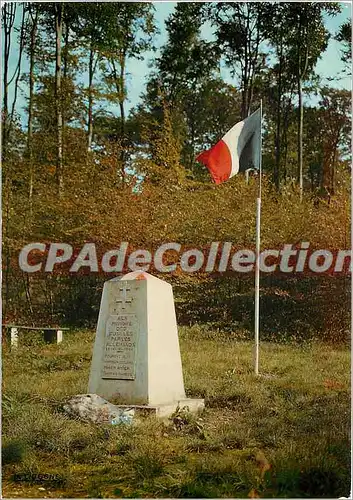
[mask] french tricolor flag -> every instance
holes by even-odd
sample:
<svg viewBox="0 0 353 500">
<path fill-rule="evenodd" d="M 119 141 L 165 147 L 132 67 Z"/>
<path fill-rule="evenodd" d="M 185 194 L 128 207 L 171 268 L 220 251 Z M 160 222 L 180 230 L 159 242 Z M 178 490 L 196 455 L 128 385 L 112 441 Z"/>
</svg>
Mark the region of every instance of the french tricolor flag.
<svg viewBox="0 0 353 500">
<path fill-rule="evenodd" d="M 202 152 L 196 159 L 204 164 L 208 169 L 215 183 L 219 184 L 228 180 L 239 172 L 244 172 L 250 168 L 260 169 L 261 141 L 261 108 L 242 121 L 238 123 L 229 130 L 218 143 L 213 146 L 210 150 Z"/>
</svg>

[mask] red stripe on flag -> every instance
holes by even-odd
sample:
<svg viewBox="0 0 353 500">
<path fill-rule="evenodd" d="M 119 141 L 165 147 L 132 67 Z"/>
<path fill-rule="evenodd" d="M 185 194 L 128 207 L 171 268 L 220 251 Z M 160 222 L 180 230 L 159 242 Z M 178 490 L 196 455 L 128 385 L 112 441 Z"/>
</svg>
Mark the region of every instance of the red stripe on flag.
<svg viewBox="0 0 353 500">
<path fill-rule="evenodd" d="M 226 143 L 221 140 L 211 148 L 211 149 L 200 154 L 196 159 L 204 164 L 208 169 L 215 183 L 219 184 L 229 179 L 231 174 L 232 166 L 231 154 Z"/>
</svg>

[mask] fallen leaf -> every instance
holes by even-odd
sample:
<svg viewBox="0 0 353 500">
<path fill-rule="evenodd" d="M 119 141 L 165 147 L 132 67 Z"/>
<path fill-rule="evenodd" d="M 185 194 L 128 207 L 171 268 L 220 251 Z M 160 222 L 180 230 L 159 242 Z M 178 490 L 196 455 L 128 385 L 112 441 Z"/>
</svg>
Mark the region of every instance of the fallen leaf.
<svg viewBox="0 0 353 500">
<path fill-rule="evenodd" d="M 252 488 L 248 494 L 248 498 L 260 498 L 260 497 L 256 489 Z"/>
<path fill-rule="evenodd" d="M 262 479 L 267 471 L 271 469 L 272 466 L 271 465 L 266 458 L 263 452 L 262 451 L 258 451 L 256 454 L 255 459 L 258 466 L 260 470 L 261 478 Z"/>
<path fill-rule="evenodd" d="M 326 389 L 341 389 L 344 387 L 343 384 L 334 380 L 326 379 L 323 384 Z"/>
</svg>

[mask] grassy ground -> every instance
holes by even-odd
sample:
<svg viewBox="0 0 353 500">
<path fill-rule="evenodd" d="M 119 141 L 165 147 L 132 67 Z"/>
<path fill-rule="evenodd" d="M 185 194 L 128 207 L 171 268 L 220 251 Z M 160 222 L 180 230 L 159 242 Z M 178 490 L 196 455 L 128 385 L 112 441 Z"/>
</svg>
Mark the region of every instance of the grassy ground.
<svg viewBox="0 0 353 500">
<path fill-rule="evenodd" d="M 3 497 L 182 497 L 186 498 L 331 497 L 348 496 L 350 480 L 350 390 L 349 386 L 350 352 L 348 347 L 334 347 L 327 344 L 289 345 L 266 343 L 261 344 L 261 377 L 256 379 L 252 372 L 252 343 L 237 342 L 195 327 L 181 329 L 180 338 L 186 391 L 189 396 L 206 398 L 206 408 L 202 414 L 192 418 L 182 413 L 171 421 L 163 422 L 150 418 L 129 427 L 96 426 L 68 419 L 61 411 L 61 404 L 71 395 L 86 392 L 94 332 L 78 332 L 67 335 L 63 344 L 46 346 L 33 340 L 31 347 L 21 347 L 16 354 L 3 350 Z"/>
</svg>

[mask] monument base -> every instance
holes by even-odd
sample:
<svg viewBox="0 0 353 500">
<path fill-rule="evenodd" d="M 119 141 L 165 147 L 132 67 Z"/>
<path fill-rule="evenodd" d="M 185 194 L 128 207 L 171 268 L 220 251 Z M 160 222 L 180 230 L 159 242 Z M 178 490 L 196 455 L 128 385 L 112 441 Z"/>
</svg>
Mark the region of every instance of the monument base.
<svg viewBox="0 0 353 500">
<path fill-rule="evenodd" d="M 165 404 L 155 405 L 114 405 L 120 409 L 134 409 L 136 415 L 154 415 L 160 418 L 167 418 L 171 416 L 178 408 L 182 409 L 186 406 L 191 413 L 196 413 L 201 410 L 205 408 L 204 399 L 193 399 L 185 398 L 177 401 Z"/>
</svg>

